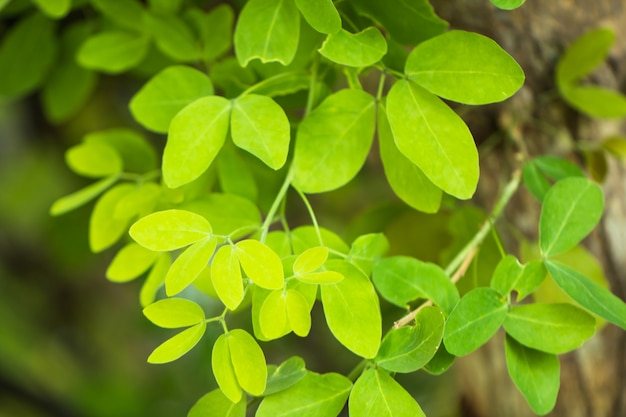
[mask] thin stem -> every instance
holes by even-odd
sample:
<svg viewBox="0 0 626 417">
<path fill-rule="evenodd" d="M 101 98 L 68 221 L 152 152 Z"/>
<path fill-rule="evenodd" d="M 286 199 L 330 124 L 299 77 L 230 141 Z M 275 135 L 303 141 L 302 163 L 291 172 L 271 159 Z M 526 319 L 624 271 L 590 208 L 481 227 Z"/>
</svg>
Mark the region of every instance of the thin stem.
<svg viewBox="0 0 626 417">
<path fill-rule="evenodd" d="M 305 194 L 300 190 L 296 188 L 296 190 L 300 196 L 304 203 L 311 218 L 313 225 L 314 225 L 319 242 L 320 246 L 324 246 L 324 245 L 320 230 L 315 214 L 311 205 Z"/>
<path fill-rule="evenodd" d="M 315 100 L 315 94 L 317 79 L 317 74 L 319 65 L 319 61 L 318 54 L 315 54 L 312 64 L 311 69 L 311 77 L 309 87 L 309 91 L 308 93 L 306 106 L 304 114 L 305 118 L 311 111 Z"/>
<path fill-rule="evenodd" d="M 378 103 L 380 103 L 382 99 L 383 92 L 384 86 L 386 79 L 386 70 L 382 70 L 378 85 L 376 99 Z"/>
<path fill-rule="evenodd" d="M 369 361 L 364 359 L 360 362 L 359 362 L 347 376 L 348 379 L 353 382 L 358 378 L 366 367 Z"/>
<path fill-rule="evenodd" d="M 273 202 L 261 228 L 262 232 L 259 240 L 263 243 L 265 242 L 270 226 L 272 223 L 275 215 L 280 206 L 281 203 L 284 198 L 289 187 L 293 176 L 293 171 L 291 167 L 290 168 L 278 193 L 274 201 Z"/>
</svg>

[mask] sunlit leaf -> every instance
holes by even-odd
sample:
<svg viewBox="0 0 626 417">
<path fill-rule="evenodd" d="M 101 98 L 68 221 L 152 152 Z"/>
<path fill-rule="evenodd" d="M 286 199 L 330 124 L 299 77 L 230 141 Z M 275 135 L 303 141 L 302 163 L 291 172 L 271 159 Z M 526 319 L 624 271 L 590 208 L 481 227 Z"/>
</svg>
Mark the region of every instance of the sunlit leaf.
<svg viewBox="0 0 626 417">
<path fill-rule="evenodd" d="M 188 9 L 186 16 L 188 20 L 194 23 L 199 33 L 203 48 L 202 54 L 204 61 L 211 61 L 228 51 L 232 45 L 232 34 L 234 18 L 234 13 L 232 7 L 228 4 L 221 4 L 206 13 L 198 9 L 192 8 Z"/>
<path fill-rule="evenodd" d="M 267 376 L 267 370 L 265 358 L 263 352 L 253 337 L 245 331 L 241 329 L 234 329 L 227 334 L 227 338 L 230 352 L 230 356 L 236 377 L 239 384 L 244 390 L 252 395 L 258 396 L 263 394 L 266 386 Z"/>
<path fill-rule="evenodd" d="M 246 411 L 246 398 L 242 396 L 241 400 L 237 402 L 232 402 L 219 388 L 206 394 L 199 399 L 190 410 L 187 417 L 245 417 Z"/>
<path fill-rule="evenodd" d="M 122 163 L 122 159 L 115 149 L 107 144 L 93 141 L 89 141 L 75 146 L 69 149 L 66 153 L 66 161 L 69 167 L 77 174 L 93 178 L 98 178 L 112 175 L 121 172 L 123 168 Z"/>
<path fill-rule="evenodd" d="M 149 250 L 135 243 L 129 243 L 120 250 L 113 259 L 106 271 L 106 278 L 113 282 L 127 282 L 136 278 L 148 270 L 154 263 L 158 257 L 158 253 Z"/>
<path fill-rule="evenodd" d="M 154 264 L 142 286 L 140 292 L 140 304 L 144 308 L 154 302 L 158 291 L 165 282 L 165 277 L 171 264 L 171 256 L 167 253 L 159 253 L 157 259 Z"/>
<path fill-rule="evenodd" d="M 280 366 L 274 368 L 272 372 L 268 372 L 268 378 L 265 391 L 262 395 L 267 396 L 282 391 L 290 387 L 307 375 L 304 360 L 296 355 L 284 361 Z"/>
<path fill-rule="evenodd" d="M 199 274 L 208 264 L 215 250 L 217 243 L 216 239 L 204 239 L 193 244 L 184 250 L 173 263 L 165 279 L 166 294 L 170 297 L 179 293 L 194 281 Z"/>
<path fill-rule="evenodd" d="M 332 1 L 333 0 L 295 0 L 296 5 L 308 23 L 317 31 L 323 33 L 334 33 L 341 29 L 341 19 L 339 14 Z"/>
<path fill-rule="evenodd" d="M 312 272 L 321 267 L 325 263 L 328 258 L 328 248 L 323 246 L 320 246 L 312 248 L 306 250 L 297 257 L 293 265 L 293 270 L 294 274 L 298 275 Z"/>
<path fill-rule="evenodd" d="M 274 290 L 264 300 L 260 309 L 259 316 L 259 323 L 261 331 L 268 340 L 278 339 L 288 333 L 291 329 L 287 315 L 286 296 L 282 290 Z"/>
<path fill-rule="evenodd" d="M 177 328 L 191 326 L 204 321 L 205 315 L 201 307 L 193 301 L 181 298 L 166 298 L 158 301 L 144 308 L 143 313 L 152 323 L 160 327 L 167 328 Z"/>
<path fill-rule="evenodd" d="M 492 3 L 499 8 L 505 10 L 512 10 L 517 8 L 524 4 L 526 0 L 491 0 Z"/>
<path fill-rule="evenodd" d="M 622 159 L 626 159 L 626 137 L 615 136 L 606 139 L 602 143 L 602 147 L 612 155 Z"/>
<path fill-rule="evenodd" d="M 218 249 L 212 261 L 211 268 L 211 279 L 216 292 L 222 302 L 231 310 L 236 309 L 244 298 L 244 289 L 242 280 L 241 269 L 237 255 L 232 245 L 224 245 Z"/>
<path fill-rule="evenodd" d="M 102 195 L 95 205 L 90 217 L 89 230 L 89 243 L 90 247 L 93 252 L 99 252 L 111 246 L 128 231 L 128 225 L 131 220 L 130 218 L 116 218 L 111 215 L 115 210 L 116 206 L 122 198 L 134 190 L 134 185 L 128 184 L 120 184 L 112 188 Z"/>
<path fill-rule="evenodd" d="M 245 402 L 245 396 L 242 396 L 242 389 L 237 380 L 231 358 L 229 342 L 227 334 L 223 334 L 218 337 L 213 346 L 211 364 L 212 362 L 212 371 L 218 385 L 225 396 L 231 401 L 236 403 L 241 400 Z"/>
<path fill-rule="evenodd" d="M 372 65 L 380 61 L 387 51 L 387 44 L 384 38 L 378 29 L 374 27 L 368 27 L 362 31 L 354 34 L 342 29 L 328 36 L 319 51 L 321 55 L 334 62 L 343 65 L 355 67 L 364 67 Z"/>
<path fill-rule="evenodd" d="M 386 254 L 389 250 L 389 242 L 383 233 L 372 233 L 370 234 L 362 235 L 355 239 L 350 248 L 348 260 L 360 269 L 366 276 L 370 276 L 373 265 L 380 260 L 382 256 Z"/>
<path fill-rule="evenodd" d="M 130 235 L 139 244 L 151 250 L 158 251 L 169 251 L 181 248 L 211 236 L 212 229 L 210 224 L 204 217 L 188 211 L 172 209 L 157 212 L 144 217 L 133 224 L 130 229 Z"/>
<path fill-rule="evenodd" d="M 307 301 L 304 296 L 295 290 L 288 290 L 286 294 L 286 310 L 289 323 L 295 334 L 301 337 L 305 337 L 308 335 L 311 328 L 311 322 L 310 309 Z"/>
<path fill-rule="evenodd" d="M 105 178 L 71 194 L 60 198 L 54 202 L 50 209 L 50 214 L 53 216 L 58 216 L 79 207 L 95 198 L 114 184 L 119 178 L 119 174 L 117 174 L 109 177 Z"/>
<path fill-rule="evenodd" d="M 254 239 L 248 239 L 236 243 L 236 254 L 246 275 L 258 286 L 268 289 L 280 289 L 283 287 L 284 277 L 282 264 L 279 257 L 266 245 Z"/>
<path fill-rule="evenodd" d="M 152 352 L 148 358 L 148 363 L 159 364 L 173 361 L 179 358 L 185 354 L 197 344 L 204 334 L 206 330 L 206 323 L 201 322 L 177 334 L 160 345 Z"/>
<path fill-rule="evenodd" d="M 126 128 L 112 128 L 87 134 L 84 138 L 84 143 L 99 142 L 109 145 L 115 149 L 122 159 L 125 172 L 141 173 L 142 174 L 157 168 L 157 159 L 155 150 L 146 138 L 134 130 Z"/>
<path fill-rule="evenodd" d="M 574 108 L 593 117 L 602 118 L 621 118 L 626 116 L 626 96 L 615 91 L 600 87 L 594 86 L 572 86 L 561 89 L 561 93 L 564 99 Z"/>
</svg>

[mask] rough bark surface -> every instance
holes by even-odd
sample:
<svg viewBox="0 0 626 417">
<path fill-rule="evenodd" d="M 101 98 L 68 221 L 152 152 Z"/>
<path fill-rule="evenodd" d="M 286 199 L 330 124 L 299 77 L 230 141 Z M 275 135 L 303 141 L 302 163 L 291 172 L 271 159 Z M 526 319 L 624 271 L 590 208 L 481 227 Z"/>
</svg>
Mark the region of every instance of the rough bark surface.
<svg viewBox="0 0 626 417">
<path fill-rule="evenodd" d="M 518 128 L 529 155 L 550 154 L 583 160 L 571 150 L 571 143 L 578 141 L 598 141 L 614 133 L 626 134 L 626 123 L 622 121 L 606 121 L 592 120 L 573 111 L 559 100 L 545 99 L 554 89 L 553 75 L 556 62 L 568 44 L 588 30 L 601 26 L 608 26 L 616 32 L 617 40 L 606 63 L 593 74 L 592 82 L 624 92 L 626 88 L 626 4 L 623 0 L 529 1 L 519 9 L 507 12 L 498 10 L 486 0 L 433 1 L 437 13 L 450 22 L 453 28 L 472 30 L 492 37 L 514 56 L 525 70 L 527 81 L 524 87 L 513 99 L 502 105 L 491 108 L 489 113 L 473 119 L 470 113 L 468 122 L 479 142 L 499 127 L 494 120 L 519 122 Z M 626 333 L 609 324 L 579 350 L 561 357 L 561 387 L 556 407 L 550 416 L 584 417 L 609 417 L 626 416 Z M 480 417 L 495 416 L 522 417 L 534 415 L 507 375 L 503 349 L 503 338 L 501 333 L 485 347 L 457 363 L 459 389 L 462 395 L 463 415 Z M 626 171 L 623 165 L 609 160 L 609 172 L 604 184 L 606 211 L 601 224 L 585 243 L 601 261 L 613 292 L 626 300 Z M 485 201 L 494 201 L 499 184 L 494 182 L 512 163 L 512 158 L 500 148 L 481 160 L 481 182 L 478 196 Z M 539 207 L 526 192 L 519 195 L 505 215 L 529 238 L 535 238 Z"/>
</svg>

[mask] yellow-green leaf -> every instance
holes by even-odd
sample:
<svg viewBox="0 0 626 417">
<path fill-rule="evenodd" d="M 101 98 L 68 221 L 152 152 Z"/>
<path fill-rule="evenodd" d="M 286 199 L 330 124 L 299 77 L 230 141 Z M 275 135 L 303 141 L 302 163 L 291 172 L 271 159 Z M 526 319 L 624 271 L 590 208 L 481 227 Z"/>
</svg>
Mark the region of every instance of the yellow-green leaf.
<svg viewBox="0 0 626 417">
<path fill-rule="evenodd" d="M 182 252 L 172 265 L 165 279 L 166 295 L 171 296 L 176 295 L 193 282 L 200 273 L 208 264 L 215 250 L 217 243 L 216 239 L 207 239 L 196 242 Z"/>
<path fill-rule="evenodd" d="M 275 252 L 265 244 L 253 239 L 248 239 L 236 243 L 236 254 L 246 275 L 257 285 L 263 288 L 270 289 L 282 289 L 284 281 L 284 274 L 281 260 Z"/>
<path fill-rule="evenodd" d="M 236 251 L 232 245 L 224 245 L 218 249 L 213 259 L 211 266 L 211 279 L 215 290 L 218 296 L 225 306 L 232 310 L 236 309 L 243 299 L 244 294 L 244 290 L 240 266 Z"/>
<path fill-rule="evenodd" d="M 181 248 L 206 238 L 210 236 L 212 231 L 210 223 L 203 217 L 193 212 L 183 210 L 171 209 L 156 212 L 142 218 L 133 224 L 130 229 L 130 235 L 139 244 L 151 250 L 158 251 L 169 251 Z"/>
<path fill-rule="evenodd" d="M 113 259 L 107 269 L 106 274 L 107 279 L 113 282 L 127 282 L 136 278 L 148 270 L 154 263 L 158 257 L 158 253 L 149 250 L 135 243 L 129 243 L 120 250 Z"/>
<path fill-rule="evenodd" d="M 167 298 L 156 302 L 147 306 L 143 309 L 143 314 L 154 324 L 163 328 L 178 328 L 190 326 L 197 324 L 205 320 L 205 314 L 201 307 L 193 301 L 181 298 Z"/>
<path fill-rule="evenodd" d="M 197 344 L 204 334 L 206 330 L 206 323 L 202 322 L 184 330 L 166 341 L 157 347 L 151 354 L 148 359 L 148 363 L 159 364 L 173 361 L 179 358 L 185 354 Z"/>
</svg>

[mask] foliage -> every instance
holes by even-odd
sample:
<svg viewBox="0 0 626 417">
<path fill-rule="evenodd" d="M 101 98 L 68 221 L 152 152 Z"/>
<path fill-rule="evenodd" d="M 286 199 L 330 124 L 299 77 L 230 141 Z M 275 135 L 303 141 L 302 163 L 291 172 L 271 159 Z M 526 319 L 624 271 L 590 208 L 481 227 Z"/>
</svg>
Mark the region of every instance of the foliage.
<svg viewBox="0 0 626 417">
<path fill-rule="evenodd" d="M 413 209 L 429 213 L 452 209 L 458 222 L 469 216 L 455 199 L 470 200 L 479 182 L 479 154 L 471 132 L 453 104 L 480 105 L 507 100 L 524 84 L 524 73 L 514 59 L 490 38 L 474 33 L 448 29 L 427 1 L 381 3 L 369 0 L 344 1 L 252 0 L 210 7 L 198 1 L 66 1 L 0 2 L 0 14 L 19 20 L 6 34 L 0 48 L 0 95 L 15 100 L 38 90 L 47 117 L 56 124 L 73 116 L 92 94 L 99 73 L 118 74 L 133 71 L 146 79 L 129 101 L 129 113 L 148 133 L 124 127 L 93 132 L 65 153 L 70 170 L 95 182 L 53 203 L 51 215 L 61 215 L 96 199 L 88 228 L 91 251 L 118 250 L 105 274 L 112 282 L 127 282 L 146 275 L 139 299 L 145 316 L 156 326 L 181 330 L 152 351 L 148 363 L 167 363 L 186 355 L 213 325 L 223 332 L 214 342 L 210 362 L 218 386 L 192 406 L 189 416 L 245 416 L 249 403 L 259 403 L 256 416 L 337 416 L 347 404 L 351 416 L 423 416 L 420 404 L 394 379 L 395 373 L 428 372 L 441 375 L 457 357 L 472 353 L 504 328 L 506 360 L 511 378 L 537 414 L 547 414 L 555 405 L 559 381 L 558 355 L 576 349 L 595 333 L 597 316 L 626 330 L 626 304 L 603 287 L 558 259 L 579 244 L 600 221 L 604 203 L 601 189 L 575 165 L 551 156 L 539 156 L 516 168 L 490 215 L 469 233 L 454 229 L 456 240 L 436 262 L 404 255 L 387 256 L 390 244 L 384 233 L 361 233 L 349 244 L 333 231 L 321 227 L 308 195 L 341 189 L 358 175 L 372 151 L 376 135 L 386 178 L 397 197 Z M 523 263 L 503 250 L 495 268 L 482 282 L 460 291 L 456 285 L 491 231 L 500 245 L 493 225 L 522 181 L 542 205 L 538 230 L 539 259 Z M 566 102 L 594 116 L 622 117 L 623 95 L 577 84 L 603 59 L 614 35 L 604 29 L 577 40 L 559 63 L 555 80 Z M 307 338 L 312 328 L 312 310 L 320 305 L 333 337 L 362 361 L 350 375 L 316 373 L 296 354 L 278 365 L 266 364 L 267 342 L 291 334 Z M 549 279 L 571 298 L 571 302 L 520 303 Z M 293 188 L 310 215 L 311 226 L 290 226 L 287 196 Z M 603 150 L 624 157 L 624 139 L 610 137 L 601 145 Z M 399 319 L 391 330 L 384 329 L 381 302 L 397 307 L 390 315 Z M 146 135 L 168 135 L 161 158 L 150 144 Z M 520 6 L 524 1 L 491 1 L 503 10 Z M 246 314 L 252 326 L 238 327 Z"/>
</svg>

